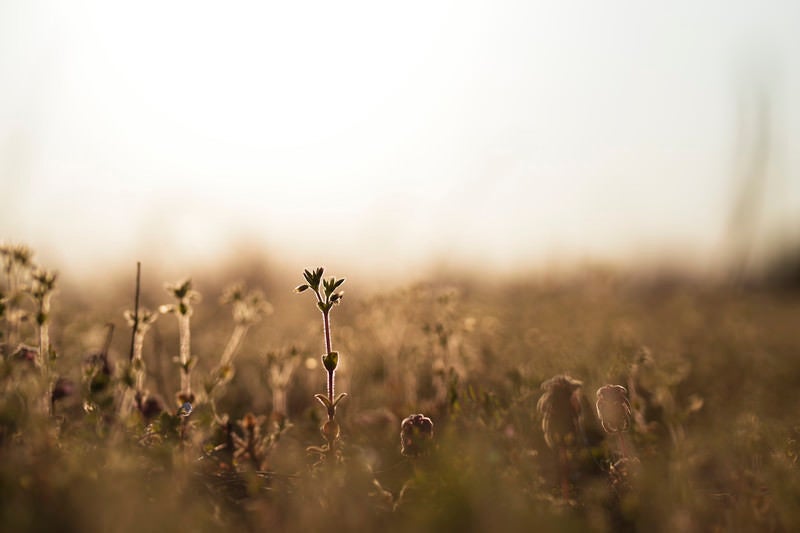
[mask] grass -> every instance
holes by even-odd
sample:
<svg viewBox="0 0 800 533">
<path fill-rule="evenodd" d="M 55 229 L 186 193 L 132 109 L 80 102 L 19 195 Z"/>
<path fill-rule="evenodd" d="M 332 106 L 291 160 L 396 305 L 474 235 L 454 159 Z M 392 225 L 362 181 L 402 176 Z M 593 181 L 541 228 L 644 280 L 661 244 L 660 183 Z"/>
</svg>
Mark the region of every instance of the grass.
<svg viewBox="0 0 800 533">
<path fill-rule="evenodd" d="M 0 373 L 0 522 L 8 531 L 260 530 L 509 531 L 538 529 L 565 531 L 788 531 L 798 529 L 800 430 L 796 386 L 800 379 L 800 299 L 795 295 L 678 279 L 644 281 L 598 270 L 571 276 L 485 282 L 452 278 L 365 294 L 354 279 L 332 326 L 322 306 L 323 328 L 303 297 L 292 298 L 293 283 L 262 271 L 246 280 L 248 286 L 264 286 L 269 305 L 262 294 L 201 277 L 169 286 L 169 296 L 143 265 L 138 315 L 164 304 L 179 320 L 148 314 L 131 357 L 131 330 L 122 313 L 133 307 L 132 279 L 104 291 L 72 286 L 60 276 L 48 301 L 49 339 L 42 340 L 38 315 L 43 301 L 25 295 L 28 266 L 13 265 L 3 286 L 3 356 Z M 580 385 L 568 390 L 562 419 L 553 398 L 549 428 L 567 428 L 546 441 L 543 431 L 542 384 L 564 373 Z M 335 388 L 350 395 L 334 409 L 339 438 L 319 432 L 335 416 L 318 403 L 333 394 L 330 353 L 338 353 Z M 604 390 L 604 430 L 595 410 L 595 391 L 608 384 L 626 387 Z M 40 361 L 35 347 L 43 342 L 55 356 Z M 325 283 L 317 299 L 324 304 L 335 293 Z M 320 441 L 338 451 L 319 461 Z M 43 389 L 53 409 L 41 409 Z M 110 323 L 116 325 L 111 342 L 105 343 Z M 181 405 L 193 399 L 190 415 Z M 17 350 L 22 342 L 34 353 Z"/>
</svg>

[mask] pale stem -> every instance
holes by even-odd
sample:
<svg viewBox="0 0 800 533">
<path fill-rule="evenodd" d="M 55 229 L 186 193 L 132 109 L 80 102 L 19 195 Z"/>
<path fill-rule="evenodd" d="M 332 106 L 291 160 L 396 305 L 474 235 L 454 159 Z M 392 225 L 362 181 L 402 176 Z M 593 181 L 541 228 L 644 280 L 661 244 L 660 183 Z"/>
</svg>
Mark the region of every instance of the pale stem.
<svg viewBox="0 0 800 533">
<path fill-rule="evenodd" d="M 136 383 L 135 387 L 137 392 L 142 392 L 145 374 L 144 362 L 142 356 L 144 337 L 144 331 L 138 330 L 134 338 L 134 354 L 133 361 L 137 363 L 136 371 L 135 373 Z"/>
<path fill-rule="evenodd" d="M 221 357 L 220 366 L 223 367 L 231 363 L 238 352 L 249 327 L 243 324 L 236 324 Z"/>
<path fill-rule="evenodd" d="M 181 391 L 187 394 L 191 394 L 191 381 L 190 370 L 186 366 L 190 359 L 190 317 L 186 314 L 178 314 L 179 323 L 180 345 L 180 361 L 182 366 L 181 379 Z"/>
<path fill-rule="evenodd" d="M 43 374 L 46 374 L 46 366 L 49 362 L 49 352 L 50 346 L 48 316 L 50 309 L 50 294 L 45 294 L 40 302 L 39 311 L 44 318 L 39 327 L 39 360 L 42 365 L 41 369 Z"/>
</svg>

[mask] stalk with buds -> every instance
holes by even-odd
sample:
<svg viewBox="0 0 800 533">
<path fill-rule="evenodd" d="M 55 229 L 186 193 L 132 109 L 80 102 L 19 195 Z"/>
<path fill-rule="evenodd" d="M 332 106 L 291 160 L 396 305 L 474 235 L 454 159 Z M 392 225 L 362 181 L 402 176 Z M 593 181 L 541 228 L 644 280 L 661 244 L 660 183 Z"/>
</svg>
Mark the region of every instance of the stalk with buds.
<svg viewBox="0 0 800 533">
<path fill-rule="evenodd" d="M 50 315 L 50 302 L 55 289 L 56 273 L 40 268 L 36 268 L 32 274 L 31 294 L 37 306 L 36 319 L 36 323 L 38 327 L 39 339 L 39 358 L 38 362 L 43 373 L 47 373 L 47 367 L 49 363 L 50 355 L 49 321 Z"/>
<path fill-rule="evenodd" d="M 335 398 L 335 371 L 338 365 L 339 353 L 332 350 L 331 334 L 330 313 L 333 307 L 341 302 L 343 296 L 343 292 L 335 292 L 346 280 L 332 277 L 328 279 L 323 278 L 324 269 L 320 266 L 312 271 L 304 270 L 305 283 L 297 287 L 294 291 L 301 293 L 310 289 L 316 297 L 318 310 L 322 313 L 325 348 L 325 353 L 322 357 L 322 361 L 327 373 L 327 395 L 319 394 L 314 395 L 326 408 L 328 419 L 320 429 L 327 442 L 326 452 L 334 450 L 339 436 L 339 426 L 335 419 L 336 408 L 339 403 L 348 394 L 344 393 Z"/>
<path fill-rule="evenodd" d="M 178 398 L 180 404 L 194 401 L 191 385 L 191 372 L 197 360 L 192 357 L 190 345 L 190 321 L 193 311 L 193 304 L 200 300 L 200 294 L 192 288 L 191 279 L 187 279 L 174 284 L 167 284 L 164 289 L 177 300 L 176 304 L 162 305 L 159 309 L 161 313 L 172 313 L 176 315 L 178 321 L 180 342 L 179 347 L 179 356 L 177 360 L 181 370 L 181 386 Z"/>
<path fill-rule="evenodd" d="M 210 396 L 223 385 L 230 381 L 234 375 L 233 360 L 240 350 L 244 339 L 250 327 L 260 321 L 263 316 L 272 313 L 272 306 L 264 297 L 260 290 L 247 291 L 242 283 L 237 283 L 227 288 L 221 299 L 221 303 L 231 305 L 234 322 L 234 328 L 221 356 L 219 364 L 213 369 L 205 386 L 206 393 Z"/>
<path fill-rule="evenodd" d="M 133 388 L 133 396 L 136 406 L 141 410 L 143 405 L 145 393 L 144 388 L 144 381 L 146 374 L 146 368 L 142 354 L 143 352 L 144 339 L 147 332 L 159 316 L 157 313 L 145 308 L 141 308 L 137 312 L 126 311 L 124 315 L 128 323 L 134 330 L 132 347 L 133 349 L 130 360 L 130 372 L 131 384 Z M 131 410 L 133 403 L 130 399 L 130 395 L 126 394 L 126 398 L 122 403 L 121 414 L 126 414 Z"/>
</svg>

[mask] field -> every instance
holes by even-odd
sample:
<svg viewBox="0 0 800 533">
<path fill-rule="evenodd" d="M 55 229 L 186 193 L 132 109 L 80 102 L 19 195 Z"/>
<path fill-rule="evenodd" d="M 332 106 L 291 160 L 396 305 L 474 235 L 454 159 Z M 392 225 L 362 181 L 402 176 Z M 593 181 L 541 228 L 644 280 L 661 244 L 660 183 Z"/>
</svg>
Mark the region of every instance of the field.
<svg viewBox="0 0 800 533">
<path fill-rule="evenodd" d="M 303 264 L 290 276 L 257 262 L 195 272 L 191 282 L 159 279 L 145 262 L 138 292 L 135 271 L 110 283 L 78 284 L 34 268 L 35 257 L 18 245 L 3 247 L 0 391 L 0 528 L 4 531 L 527 531 L 796 531 L 800 526 L 800 395 L 800 294 L 668 275 L 633 275 L 596 268 L 563 275 L 532 274 L 511 279 L 454 275 L 367 289 L 364 280 L 319 286 L 320 306 L 315 301 L 315 271 L 303 278 Z M 599 421 L 596 390 L 608 384 L 626 387 L 618 399 Z M 330 346 L 326 346 L 322 322 L 329 301 Z M 347 272 L 325 272 L 324 279 L 347 277 Z M 335 375 L 335 391 L 328 391 L 328 374 Z M 348 395 L 332 406 L 340 391 Z"/>
</svg>

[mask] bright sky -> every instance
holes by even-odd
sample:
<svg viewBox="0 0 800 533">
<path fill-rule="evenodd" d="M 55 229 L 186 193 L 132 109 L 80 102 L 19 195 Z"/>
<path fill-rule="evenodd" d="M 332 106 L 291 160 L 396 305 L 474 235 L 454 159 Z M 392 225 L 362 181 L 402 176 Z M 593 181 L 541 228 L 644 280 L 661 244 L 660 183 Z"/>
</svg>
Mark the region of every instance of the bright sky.
<svg viewBox="0 0 800 533">
<path fill-rule="evenodd" d="M 508 268 L 561 258 L 628 257 L 684 246 L 696 259 L 720 248 L 737 178 L 737 148 L 755 87 L 764 87 L 771 106 L 771 144 L 764 223 L 767 228 L 800 228 L 800 1 L 545 2 L 241 2 L 0 0 L 0 240 L 25 241 L 66 265 L 79 267 L 115 257 L 129 262 L 148 252 L 208 261 L 240 236 L 301 265 L 353 260 L 365 268 L 390 266 L 399 272 L 425 258 L 472 261 L 475 266 Z"/>
</svg>

